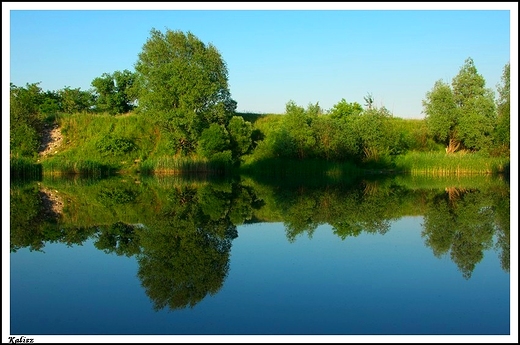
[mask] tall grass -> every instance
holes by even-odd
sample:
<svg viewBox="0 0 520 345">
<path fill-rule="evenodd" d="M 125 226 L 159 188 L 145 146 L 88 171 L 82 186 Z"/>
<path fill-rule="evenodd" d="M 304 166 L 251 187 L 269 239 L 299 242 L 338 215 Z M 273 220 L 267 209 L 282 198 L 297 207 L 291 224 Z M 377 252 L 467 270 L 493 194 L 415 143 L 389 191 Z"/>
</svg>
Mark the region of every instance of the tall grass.
<svg viewBox="0 0 520 345">
<path fill-rule="evenodd" d="M 506 172 L 509 162 L 509 157 L 491 157 L 475 153 L 470 153 L 460 152 L 448 154 L 441 152 L 409 152 L 404 155 L 397 156 L 394 161 L 397 170 L 415 175 L 441 176 L 481 174 L 501 174 Z"/>
<path fill-rule="evenodd" d="M 140 164 L 140 173 L 147 175 L 156 174 L 154 175 L 167 174 L 181 174 L 188 175 L 199 174 L 203 175 L 224 174 L 231 172 L 233 170 L 231 165 L 221 162 L 215 161 L 211 161 L 207 159 L 196 156 L 185 157 L 181 156 L 161 156 L 163 157 L 150 158 Z"/>
<path fill-rule="evenodd" d="M 58 148 L 57 153 L 43 159 L 45 174 L 88 174 L 103 175 L 108 173 L 137 171 L 140 162 L 146 159 L 154 150 L 159 136 L 156 128 L 152 122 L 140 116 L 116 116 L 92 114 L 61 115 L 57 120 L 60 126 L 63 137 L 63 144 Z"/>
<path fill-rule="evenodd" d="M 108 165 L 93 161 L 85 160 L 77 160 L 73 161 L 69 160 L 52 159 L 50 160 L 46 160 L 42 162 L 43 170 L 43 175 L 74 175 L 76 174 L 101 177 L 102 176 L 108 176 L 115 173 L 117 169 Z"/>
<path fill-rule="evenodd" d="M 36 163 L 31 159 L 24 157 L 12 157 L 10 160 L 10 174 L 11 178 L 24 178 L 37 179 L 41 177 L 42 173 L 42 164 Z"/>
</svg>

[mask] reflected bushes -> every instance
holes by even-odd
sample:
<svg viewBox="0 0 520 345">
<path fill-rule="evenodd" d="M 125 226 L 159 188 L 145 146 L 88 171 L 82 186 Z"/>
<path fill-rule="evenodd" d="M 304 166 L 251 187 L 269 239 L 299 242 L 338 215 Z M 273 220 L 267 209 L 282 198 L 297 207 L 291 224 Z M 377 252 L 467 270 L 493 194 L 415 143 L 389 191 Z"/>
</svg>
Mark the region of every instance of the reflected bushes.
<svg viewBox="0 0 520 345">
<path fill-rule="evenodd" d="M 293 242 L 303 235 L 311 237 L 320 224 L 330 224 L 333 233 L 342 240 L 366 233 L 383 235 L 390 231 L 392 222 L 406 216 L 424 216 L 422 235 L 426 244 L 438 258 L 448 254 L 467 280 L 488 249 L 495 249 L 499 253 L 502 269 L 509 271 L 510 245 L 509 200 L 509 186 L 501 180 L 493 179 L 479 181 L 410 179 L 394 178 L 364 180 L 359 183 L 351 181 L 333 184 L 313 183 L 261 184 L 250 179 L 231 180 L 217 179 L 211 182 L 203 179 L 186 180 L 179 177 L 153 177 L 125 176 L 98 180 L 86 179 L 48 179 L 44 181 L 11 185 L 11 252 L 27 247 L 31 250 L 43 250 L 46 242 L 60 242 L 68 245 L 81 244 L 91 238 L 96 248 L 106 253 L 130 257 L 135 256 L 139 264 L 138 277 L 157 310 L 167 307 L 173 309 L 192 307 L 206 297 L 219 291 L 228 273 L 232 242 L 238 235 L 237 226 L 246 223 L 275 221 L 284 223 L 288 241 Z M 63 208 L 55 209 L 41 194 L 46 190 L 59 191 Z"/>
</svg>

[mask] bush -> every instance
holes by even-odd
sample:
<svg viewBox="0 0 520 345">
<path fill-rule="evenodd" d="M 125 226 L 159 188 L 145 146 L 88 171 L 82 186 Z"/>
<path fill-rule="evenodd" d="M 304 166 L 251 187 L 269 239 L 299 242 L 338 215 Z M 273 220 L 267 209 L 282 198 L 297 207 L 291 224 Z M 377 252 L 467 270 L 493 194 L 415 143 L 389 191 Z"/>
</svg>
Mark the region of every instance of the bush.
<svg viewBox="0 0 520 345">
<path fill-rule="evenodd" d="M 214 155 L 229 149 L 230 147 L 230 142 L 229 135 L 227 131 L 223 126 L 213 123 L 207 128 L 202 132 L 198 145 L 198 151 L 201 156 L 206 158 L 211 159 Z"/>
<path fill-rule="evenodd" d="M 126 138 L 118 137 L 106 136 L 96 143 L 96 147 L 99 152 L 106 154 L 113 154 L 115 155 L 128 153 L 134 150 L 136 147 L 132 140 Z"/>
</svg>

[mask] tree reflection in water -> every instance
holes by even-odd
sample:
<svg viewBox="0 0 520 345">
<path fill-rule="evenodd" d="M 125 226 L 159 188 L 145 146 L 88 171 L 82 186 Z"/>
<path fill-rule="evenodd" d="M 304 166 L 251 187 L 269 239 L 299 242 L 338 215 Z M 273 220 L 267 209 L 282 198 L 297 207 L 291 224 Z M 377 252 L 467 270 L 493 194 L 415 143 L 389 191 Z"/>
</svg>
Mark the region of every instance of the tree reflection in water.
<svg viewBox="0 0 520 345">
<path fill-rule="evenodd" d="M 193 307 L 207 296 L 215 294 L 221 289 L 228 273 L 232 243 L 237 236 L 237 226 L 247 223 L 276 221 L 285 223 L 287 241 L 294 242 L 299 236 L 306 235 L 311 238 L 318 225 L 330 224 L 334 234 L 343 240 L 364 233 L 384 235 L 390 230 L 392 221 L 408 216 L 423 216 L 422 237 L 437 258 L 448 254 L 466 279 L 470 279 L 475 268 L 482 259 L 486 250 L 494 249 L 499 252 L 502 269 L 509 272 L 510 244 L 510 200 L 509 185 L 497 179 L 460 186 L 447 183 L 442 187 L 418 187 L 403 178 L 324 186 L 302 186 L 292 187 L 257 183 L 251 180 L 209 182 L 156 179 L 151 178 L 138 184 L 118 177 L 96 181 L 71 181 L 55 179 L 41 183 L 34 182 L 11 184 L 10 213 L 11 252 L 27 247 L 31 250 L 43 250 L 45 243 L 59 242 L 71 245 L 94 239 L 94 247 L 107 253 L 136 257 L 139 265 L 138 276 L 156 310 Z M 64 205 L 59 214 L 46 210 L 39 190 L 49 187 L 60 192 Z"/>
</svg>

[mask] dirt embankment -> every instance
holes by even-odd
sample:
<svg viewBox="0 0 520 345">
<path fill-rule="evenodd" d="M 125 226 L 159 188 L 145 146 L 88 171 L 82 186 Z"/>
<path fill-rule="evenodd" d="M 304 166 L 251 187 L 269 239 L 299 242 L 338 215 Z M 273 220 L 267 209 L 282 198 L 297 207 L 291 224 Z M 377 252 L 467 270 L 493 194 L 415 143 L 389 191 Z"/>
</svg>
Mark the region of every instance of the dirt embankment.
<svg viewBox="0 0 520 345">
<path fill-rule="evenodd" d="M 63 141 L 63 137 L 60 128 L 56 123 L 51 125 L 47 124 L 46 123 L 42 137 L 42 141 L 39 150 L 39 157 L 45 157 L 51 155 L 56 154 Z M 45 214 L 56 217 L 62 215 L 64 203 L 58 192 L 42 186 L 39 191 Z"/>
<path fill-rule="evenodd" d="M 63 137 L 60 129 L 57 124 L 46 124 L 43 131 L 42 140 L 39 150 L 39 156 L 43 157 L 57 153 L 59 148 L 63 141 Z"/>
</svg>

